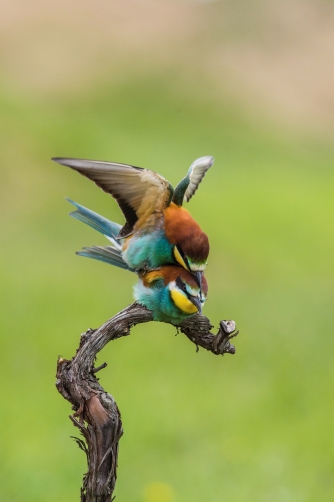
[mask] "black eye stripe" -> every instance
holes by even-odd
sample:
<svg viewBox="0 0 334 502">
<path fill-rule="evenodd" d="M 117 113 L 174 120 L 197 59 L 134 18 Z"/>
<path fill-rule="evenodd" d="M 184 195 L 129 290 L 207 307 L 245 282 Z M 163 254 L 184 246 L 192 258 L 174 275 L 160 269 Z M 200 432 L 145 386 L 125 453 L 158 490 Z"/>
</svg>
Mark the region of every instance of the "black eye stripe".
<svg viewBox="0 0 334 502">
<path fill-rule="evenodd" d="M 176 246 L 182 258 L 186 257 L 185 256 L 185 255 L 180 245 L 177 244 Z"/>
<path fill-rule="evenodd" d="M 184 291 L 187 292 L 186 287 L 186 286 L 183 281 L 182 281 L 180 277 L 177 277 L 175 282 L 179 289 Z"/>
<path fill-rule="evenodd" d="M 190 268 L 189 265 L 188 259 L 187 258 L 182 249 L 180 245 L 176 245 L 177 249 L 179 252 L 187 267 Z"/>
</svg>

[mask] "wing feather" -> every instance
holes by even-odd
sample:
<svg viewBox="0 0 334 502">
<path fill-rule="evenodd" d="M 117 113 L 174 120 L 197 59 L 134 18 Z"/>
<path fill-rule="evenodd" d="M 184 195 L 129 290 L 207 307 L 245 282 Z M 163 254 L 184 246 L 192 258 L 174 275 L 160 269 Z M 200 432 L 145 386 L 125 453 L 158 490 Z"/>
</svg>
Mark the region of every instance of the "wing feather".
<svg viewBox="0 0 334 502">
<path fill-rule="evenodd" d="M 189 170 L 187 174 L 189 178 L 189 184 L 185 192 L 184 196 L 184 200 L 189 203 L 189 201 L 196 191 L 199 185 L 206 173 L 213 164 L 215 159 L 211 156 L 204 156 L 194 161 Z"/>
<path fill-rule="evenodd" d="M 52 160 L 60 164 L 70 167 L 91 180 L 103 190 L 113 196 L 117 201 L 127 221 L 126 228 L 126 232 L 131 232 L 135 224 L 139 226 L 154 213 L 162 211 L 169 205 L 173 192 L 171 185 L 166 179 L 153 171 L 134 166 L 110 162 L 84 160 L 80 159 L 62 158 L 53 158 Z"/>
<path fill-rule="evenodd" d="M 205 156 L 200 158 L 199 158 L 193 162 L 188 171 L 186 176 L 182 179 L 176 187 L 174 191 L 173 198 L 173 202 L 177 205 L 181 207 L 184 201 L 189 202 L 189 201 L 196 191 L 200 183 L 208 170 L 213 164 L 214 158 L 210 156 Z"/>
</svg>

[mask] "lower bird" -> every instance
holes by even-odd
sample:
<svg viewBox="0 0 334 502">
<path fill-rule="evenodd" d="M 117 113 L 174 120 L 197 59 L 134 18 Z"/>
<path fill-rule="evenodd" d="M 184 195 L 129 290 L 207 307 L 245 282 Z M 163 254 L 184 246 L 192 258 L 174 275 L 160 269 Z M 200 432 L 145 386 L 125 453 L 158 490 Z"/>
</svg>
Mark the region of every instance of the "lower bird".
<svg viewBox="0 0 334 502">
<path fill-rule="evenodd" d="M 179 324 L 196 313 L 202 313 L 202 307 L 206 299 L 208 288 L 205 276 L 202 277 L 202 291 L 199 287 L 192 274 L 181 267 L 177 266 L 164 266 L 157 270 L 153 270 L 145 273 L 139 276 L 139 281 L 134 288 L 134 297 L 137 302 L 147 307 L 152 312 L 154 321 L 168 322 L 175 325 Z"/>
<path fill-rule="evenodd" d="M 167 322 L 176 325 L 180 324 L 184 320 L 190 317 L 196 313 L 202 313 L 202 307 L 207 299 L 208 287 L 206 279 L 204 275 L 202 277 L 201 289 L 192 274 L 180 266 L 166 265 L 154 270 L 137 272 L 139 279 L 138 283 L 134 286 L 134 297 L 137 302 L 147 307 L 152 312 L 154 321 Z M 133 272 L 136 271 L 128 267 L 122 257 L 121 251 L 111 246 L 102 247 L 96 246 L 91 247 L 87 247 L 76 253 L 82 256 L 96 259 Z"/>
</svg>

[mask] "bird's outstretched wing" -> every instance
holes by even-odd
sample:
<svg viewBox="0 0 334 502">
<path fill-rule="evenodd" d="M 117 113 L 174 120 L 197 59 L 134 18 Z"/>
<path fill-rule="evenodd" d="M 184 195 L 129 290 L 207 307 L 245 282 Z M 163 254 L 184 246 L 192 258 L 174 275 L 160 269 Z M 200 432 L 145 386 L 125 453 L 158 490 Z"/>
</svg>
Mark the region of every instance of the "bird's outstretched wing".
<svg viewBox="0 0 334 502">
<path fill-rule="evenodd" d="M 133 166 L 110 162 L 96 161 L 66 158 L 53 158 L 52 160 L 60 164 L 70 167 L 94 182 L 103 190 L 113 196 L 117 201 L 126 219 L 126 224 L 119 234 L 119 237 L 123 237 L 132 233 L 135 223 L 139 227 L 154 213 L 162 211 L 170 204 L 173 193 L 173 189 L 168 181 L 158 174 L 153 171 Z"/>
<path fill-rule="evenodd" d="M 182 207 L 183 201 L 189 202 L 189 201 L 196 191 L 200 183 L 208 170 L 214 163 L 214 158 L 211 156 L 205 156 L 195 160 L 190 167 L 187 174 L 185 178 L 183 178 L 174 190 L 173 202 L 178 205 Z"/>
</svg>

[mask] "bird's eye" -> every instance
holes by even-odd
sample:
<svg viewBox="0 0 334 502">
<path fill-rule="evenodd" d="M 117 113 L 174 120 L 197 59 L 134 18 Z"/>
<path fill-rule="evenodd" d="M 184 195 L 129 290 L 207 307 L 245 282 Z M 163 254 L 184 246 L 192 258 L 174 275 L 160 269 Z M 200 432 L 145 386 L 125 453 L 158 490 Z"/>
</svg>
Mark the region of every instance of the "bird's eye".
<svg viewBox="0 0 334 502">
<path fill-rule="evenodd" d="M 183 284 L 182 288 L 184 292 L 187 292 L 187 289 L 185 284 Z"/>
</svg>

